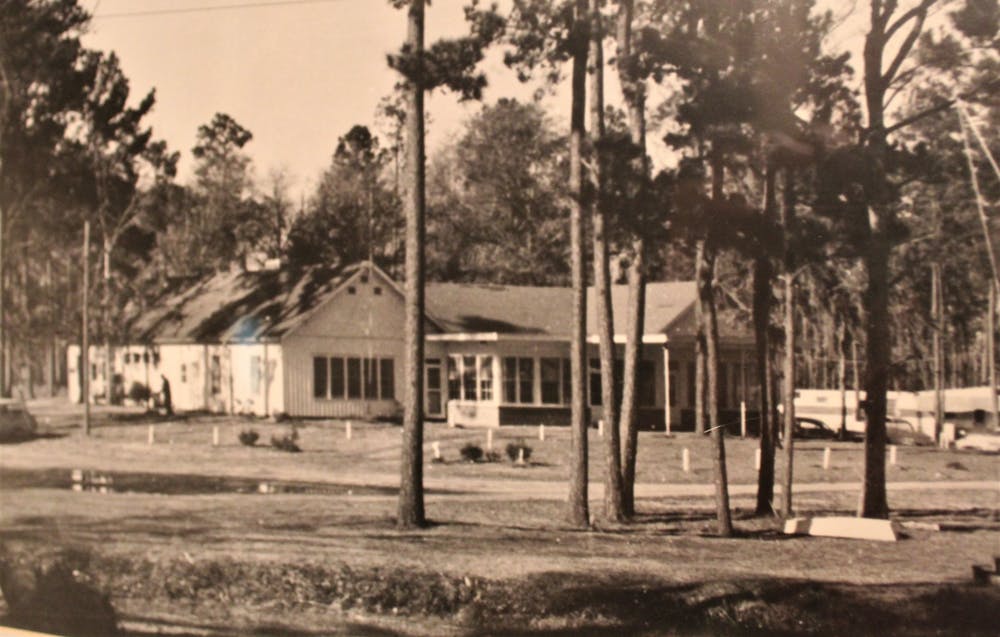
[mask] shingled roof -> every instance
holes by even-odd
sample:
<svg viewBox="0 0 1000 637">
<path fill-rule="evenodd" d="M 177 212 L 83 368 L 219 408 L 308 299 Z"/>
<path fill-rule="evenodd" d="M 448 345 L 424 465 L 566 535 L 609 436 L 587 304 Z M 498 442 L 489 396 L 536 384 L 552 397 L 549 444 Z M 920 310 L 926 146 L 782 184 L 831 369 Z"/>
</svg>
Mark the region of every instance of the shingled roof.
<svg viewBox="0 0 1000 637">
<path fill-rule="evenodd" d="M 191 286 L 166 295 L 150 310 L 141 314 L 131 323 L 130 332 L 142 342 L 219 342 L 249 340 L 276 339 L 295 327 L 314 310 L 331 298 L 342 283 L 357 271 L 361 263 L 337 270 L 315 267 L 295 272 L 287 270 L 246 271 L 234 270 L 217 273 Z"/>
<path fill-rule="evenodd" d="M 218 273 L 190 286 L 164 295 L 152 309 L 140 315 L 131 323 L 130 332 L 141 342 L 192 342 L 201 343 L 279 339 L 299 325 L 318 308 L 333 298 L 339 289 L 350 277 L 369 264 L 365 262 L 335 270 L 318 267 L 295 271 L 286 269 L 254 272 L 232 270 Z M 566 339 L 571 333 L 572 292 L 570 288 L 449 283 L 429 283 L 426 288 L 426 310 L 429 319 L 445 333 L 528 335 Z M 645 334 L 666 334 L 670 338 L 684 338 L 693 334 L 693 306 L 697 296 L 694 282 L 655 282 L 646 284 Z M 624 335 L 628 312 L 628 288 L 622 284 L 611 287 L 615 335 Z M 597 333 L 595 291 L 590 287 L 587 297 L 587 333 Z M 724 334 L 737 334 L 741 331 L 720 313 L 720 331 Z"/>
<path fill-rule="evenodd" d="M 427 312 L 447 332 L 470 333 L 492 333 L 520 335 L 544 335 L 565 338 L 571 334 L 571 313 L 572 293 L 571 288 L 444 283 L 434 283 L 426 286 Z M 665 334 L 670 326 L 694 303 L 696 292 L 694 282 L 659 282 L 647 284 L 645 319 L 645 334 Z M 624 334 L 628 311 L 628 290 L 626 285 L 614 285 L 611 290 L 615 334 Z M 587 295 L 587 333 L 596 333 L 596 297 L 594 288 L 589 288 Z"/>
</svg>

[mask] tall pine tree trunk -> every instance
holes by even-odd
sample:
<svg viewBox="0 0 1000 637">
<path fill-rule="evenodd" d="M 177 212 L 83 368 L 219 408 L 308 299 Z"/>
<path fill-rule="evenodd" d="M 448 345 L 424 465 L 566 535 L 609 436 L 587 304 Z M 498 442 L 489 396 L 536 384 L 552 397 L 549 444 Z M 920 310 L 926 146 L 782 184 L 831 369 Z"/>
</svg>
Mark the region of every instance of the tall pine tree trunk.
<svg viewBox="0 0 1000 637">
<path fill-rule="evenodd" d="M 782 512 L 785 517 L 792 517 L 792 502 L 795 414 L 794 402 L 795 386 L 795 265 L 792 247 L 792 236 L 796 202 L 794 190 L 794 170 L 790 167 L 785 167 L 784 199 L 781 216 L 784 248 L 784 271 L 782 277 L 784 281 L 784 331 L 785 335 L 784 354 L 783 387 L 782 393 L 784 408 L 784 442 L 785 472 L 782 497 Z"/>
<path fill-rule="evenodd" d="M 642 229 L 637 226 L 632 245 L 632 257 L 628 271 L 629 300 L 624 361 L 623 395 L 620 418 L 624 445 L 622 463 L 623 513 L 630 518 L 635 514 L 634 492 L 638 441 L 638 397 L 637 392 L 639 365 L 641 359 L 646 289 L 645 272 L 645 242 L 641 235 Z M 641 78 L 636 76 L 636 63 L 632 49 L 633 0 L 620 0 L 617 30 L 618 51 L 617 56 L 618 73 L 627 111 L 631 142 L 637 147 L 639 155 L 632 166 L 644 179 L 647 175 L 645 136 L 645 91 Z M 670 409 L 669 396 L 664 396 L 664 409 Z M 663 374 L 670 374 L 666 368 Z"/>
<path fill-rule="evenodd" d="M 406 227 L 405 242 L 405 380 L 403 414 L 403 443 L 401 469 L 401 482 L 398 507 L 398 526 L 405 528 L 423 527 L 426 523 L 423 488 L 423 411 L 422 407 L 424 343 L 424 257 L 425 235 L 424 90 L 421 84 L 423 80 L 418 74 L 418 78 L 411 78 L 407 85 L 406 142 L 407 163 L 406 168 L 404 210 Z M 407 43 L 411 55 L 419 56 L 423 53 L 424 33 L 424 0 L 412 0 L 408 10 Z"/>
<path fill-rule="evenodd" d="M 699 303 L 702 307 L 702 317 L 707 318 L 705 350 L 707 416 L 713 442 L 713 462 L 718 534 L 723 537 L 731 536 L 733 530 L 729 502 L 725 444 L 725 425 L 719 421 L 718 407 L 719 389 L 718 330 L 717 311 L 715 299 L 715 248 L 707 241 L 701 259 L 698 265 Z M 717 151 L 713 151 L 712 166 L 712 198 L 714 203 L 721 204 L 723 197 L 723 167 L 721 154 Z"/>
<path fill-rule="evenodd" d="M 755 514 L 759 516 L 774 514 L 773 502 L 775 477 L 775 432 L 770 393 L 771 371 L 770 365 L 771 351 L 769 332 L 773 278 L 773 271 L 770 260 L 761 246 L 761 253 L 755 258 L 753 272 L 753 292 L 752 317 L 755 339 L 757 376 L 760 389 L 759 409 L 760 419 L 760 461 Z M 773 163 L 769 162 L 765 173 L 765 194 L 764 215 L 767 220 L 773 219 L 775 206 L 776 170 Z"/>
<path fill-rule="evenodd" d="M 621 452 L 616 387 L 615 352 L 607 227 L 608 223 L 603 194 L 603 156 L 599 146 L 605 134 L 604 117 L 603 72 L 603 30 L 600 12 L 601 0 L 590 0 L 590 31 L 589 60 L 591 77 L 589 97 L 591 114 L 592 184 L 591 214 L 593 238 L 593 259 L 596 313 L 600 357 L 603 419 L 605 424 L 605 464 L 604 515 L 609 520 L 617 522 L 623 520 L 622 499 Z"/>
<path fill-rule="evenodd" d="M 587 356 L 586 351 L 586 286 L 584 250 L 584 216 L 582 152 L 585 133 L 586 89 L 586 71 L 589 38 L 586 26 L 588 11 L 587 0 L 577 0 L 575 5 L 571 91 L 571 123 L 569 159 L 570 163 L 569 188 L 572 201 L 570 213 L 570 248 L 572 291 L 572 331 L 570 347 L 571 367 L 571 449 L 568 522 L 578 528 L 589 528 L 588 479 L 588 431 L 586 397 Z"/>
</svg>

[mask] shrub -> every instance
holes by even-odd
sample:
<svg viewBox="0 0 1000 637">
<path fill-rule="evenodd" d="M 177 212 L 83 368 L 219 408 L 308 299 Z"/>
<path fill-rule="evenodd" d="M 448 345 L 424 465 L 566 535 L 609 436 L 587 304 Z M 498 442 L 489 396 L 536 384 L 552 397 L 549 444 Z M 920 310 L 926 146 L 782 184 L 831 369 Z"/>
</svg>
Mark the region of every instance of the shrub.
<svg viewBox="0 0 1000 637">
<path fill-rule="evenodd" d="M 508 443 L 506 447 L 506 453 L 509 459 L 516 462 L 520 455 L 521 450 L 523 450 L 523 460 L 526 461 L 531 457 L 532 448 L 526 445 L 522 439 L 520 439 L 515 443 Z"/>
<path fill-rule="evenodd" d="M 490 450 L 485 453 L 484 460 L 486 462 L 499 462 L 501 457 L 499 452 L 494 450 Z"/>
<path fill-rule="evenodd" d="M 238 435 L 239 441 L 245 446 L 254 446 L 259 439 L 259 433 L 252 429 L 242 430 Z"/>
<path fill-rule="evenodd" d="M 128 398 L 135 403 L 144 403 L 148 401 L 151 395 L 150 389 L 145 385 L 136 381 L 132 383 L 128 392 Z"/>
<path fill-rule="evenodd" d="M 460 449 L 460 454 L 463 459 L 468 462 L 479 462 L 483 457 L 483 449 L 477 445 L 469 442 Z"/>
<path fill-rule="evenodd" d="M 292 427 L 289 433 L 282 436 L 271 436 L 271 445 L 275 448 L 284 451 L 295 453 L 300 452 L 301 450 L 297 443 L 298 437 L 298 433 L 296 428 Z"/>
</svg>

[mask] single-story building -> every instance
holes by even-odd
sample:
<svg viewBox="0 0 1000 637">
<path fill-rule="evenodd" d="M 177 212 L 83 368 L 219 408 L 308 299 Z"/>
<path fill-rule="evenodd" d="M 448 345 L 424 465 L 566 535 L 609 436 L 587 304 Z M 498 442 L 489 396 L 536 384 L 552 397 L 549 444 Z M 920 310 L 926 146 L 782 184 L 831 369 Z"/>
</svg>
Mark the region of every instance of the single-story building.
<svg viewBox="0 0 1000 637">
<path fill-rule="evenodd" d="M 403 349 L 404 299 L 402 288 L 375 264 L 364 262 L 335 271 L 324 269 L 223 272 L 167 296 L 152 309 L 139 314 L 129 327 L 135 341 L 114 347 L 112 370 L 126 393 L 135 383 L 159 392 L 162 377 L 169 381 L 174 409 L 323 418 L 393 418 L 401 413 Z M 469 426 L 498 426 L 510 424 L 569 424 L 569 347 L 571 295 L 570 288 L 446 283 L 429 283 L 426 288 L 426 328 L 424 402 L 426 417 Z M 638 390 L 641 424 L 646 428 L 693 429 L 695 284 L 691 282 L 648 283 L 642 354 Z M 738 431 L 740 400 L 756 405 L 752 338 L 724 313 L 720 321 L 720 419 Z M 589 398 L 592 422 L 600 418 L 601 400 L 594 289 L 588 290 Z M 618 364 L 623 356 L 628 292 L 626 286 L 613 286 L 612 297 Z M 104 394 L 103 346 L 94 345 L 91 354 L 92 395 Z M 79 348 L 73 345 L 68 354 L 71 399 L 80 399 Z"/>
</svg>

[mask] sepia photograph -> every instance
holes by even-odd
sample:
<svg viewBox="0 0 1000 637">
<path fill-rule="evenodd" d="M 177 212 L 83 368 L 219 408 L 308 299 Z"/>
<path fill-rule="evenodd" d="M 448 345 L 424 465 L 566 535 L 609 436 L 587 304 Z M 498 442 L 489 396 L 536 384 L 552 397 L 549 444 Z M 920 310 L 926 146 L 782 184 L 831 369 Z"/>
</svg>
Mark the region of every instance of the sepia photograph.
<svg viewBox="0 0 1000 637">
<path fill-rule="evenodd" d="M 1000 636 L 1000 163 L 1000 0 L 0 0 L 0 637 L 259 637 Z"/>
</svg>

